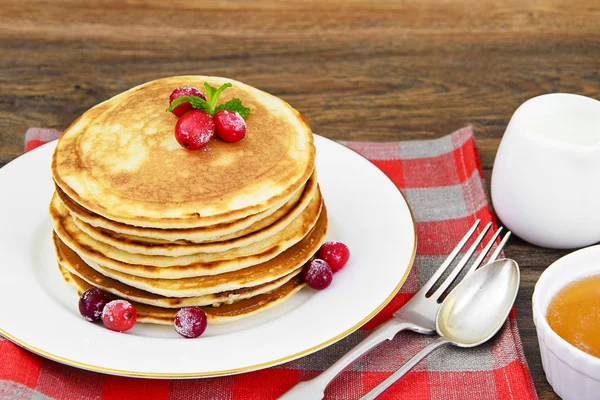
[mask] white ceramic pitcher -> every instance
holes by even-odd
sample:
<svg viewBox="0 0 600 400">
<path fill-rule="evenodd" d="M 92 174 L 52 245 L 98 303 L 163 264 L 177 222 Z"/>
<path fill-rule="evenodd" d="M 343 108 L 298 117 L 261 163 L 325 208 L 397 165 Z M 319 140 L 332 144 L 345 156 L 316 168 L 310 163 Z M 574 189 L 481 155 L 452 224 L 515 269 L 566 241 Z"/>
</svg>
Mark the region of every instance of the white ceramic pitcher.
<svg viewBox="0 0 600 400">
<path fill-rule="evenodd" d="M 579 95 L 556 93 L 535 97 L 522 104 L 513 115 L 502 139 L 494 164 L 491 185 L 493 206 L 503 224 L 524 240 L 536 245 L 553 248 L 576 248 L 590 245 L 600 241 L 600 101 Z"/>
</svg>

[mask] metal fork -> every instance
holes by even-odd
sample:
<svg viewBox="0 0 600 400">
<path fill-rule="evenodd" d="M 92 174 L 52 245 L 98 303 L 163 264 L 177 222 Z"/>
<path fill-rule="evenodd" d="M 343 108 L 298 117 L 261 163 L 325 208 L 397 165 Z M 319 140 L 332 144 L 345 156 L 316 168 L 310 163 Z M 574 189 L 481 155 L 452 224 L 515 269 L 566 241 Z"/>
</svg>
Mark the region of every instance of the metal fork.
<svg viewBox="0 0 600 400">
<path fill-rule="evenodd" d="M 492 225 L 492 222 L 488 223 L 469 248 L 456 266 L 431 295 L 427 295 L 449 267 L 476 230 L 481 220 L 477 220 L 433 275 L 413 297 L 402 307 L 394 313 L 393 318 L 381 325 L 366 338 L 319 375 L 311 380 L 301 382 L 284 394 L 280 399 L 290 400 L 297 399 L 302 400 L 323 398 L 325 389 L 334 378 L 357 359 L 385 340 L 391 340 L 399 331 L 408 330 L 423 334 L 435 334 L 435 318 L 440 305 L 442 296 L 466 266 Z M 503 228 L 499 228 L 467 271 L 466 276 L 478 268 L 482 263 L 498 237 Z M 502 239 L 490 257 L 488 263 L 496 260 L 511 235 L 509 230 Z"/>
</svg>

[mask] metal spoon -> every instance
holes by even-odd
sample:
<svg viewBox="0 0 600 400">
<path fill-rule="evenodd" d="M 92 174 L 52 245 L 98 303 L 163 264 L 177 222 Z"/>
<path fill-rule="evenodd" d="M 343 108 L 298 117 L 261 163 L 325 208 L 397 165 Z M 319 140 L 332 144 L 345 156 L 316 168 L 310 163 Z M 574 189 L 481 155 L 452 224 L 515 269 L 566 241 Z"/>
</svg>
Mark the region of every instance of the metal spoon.
<svg viewBox="0 0 600 400">
<path fill-rule="evenodd" d="M 518 265 L 514 260 L 502 259 L 484 266 L 467 277 L 451 291 L 443 302 L 436 316 L 436 331 L 441 336 L 418 353 L 405 364 L 361 399 L 366 400 L 374 399 L 405 374 L 429 354 L 441 346 L 448 344 L 465 348 L 475 347 L 484 343 L 494 336 L 501 328 L 509 314 L 518 292 L 520 280 L 520 274 Z"/>
</svg>

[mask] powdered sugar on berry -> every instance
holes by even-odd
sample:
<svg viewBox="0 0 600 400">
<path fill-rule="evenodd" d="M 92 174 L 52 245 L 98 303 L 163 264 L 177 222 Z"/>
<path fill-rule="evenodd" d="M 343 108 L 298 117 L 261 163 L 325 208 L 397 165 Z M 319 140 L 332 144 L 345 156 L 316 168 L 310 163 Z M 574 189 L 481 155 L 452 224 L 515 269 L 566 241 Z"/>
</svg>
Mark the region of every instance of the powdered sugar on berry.
<svg viewBox="0 0 600 400">
<path fill-rule="evenodd" d="M 203 310 L 197 307 L 187 307 L 179 310 L 174 321 L 175 330 L 181 335 L 187 338 L 194 338 L 200 336 L 205 331 L 207 324 L 207 317 Z"/>
<path fill-rule="evenodd" d="M 135 325 L 137 318 L 137 314 L 135 309 L 132 304 L 125 300 L 115 300 L 108 303 L 104 308 L 102 314 L 102 320 L 104 325 L 109 329 L 120 332 L 126 331 L 130 329 Z"/>
<path fill-rule="evenodd" d="M 317 290 L 321 290 L 327 288 L 331 284 L 332 278 L 333 273 L 328 263 L 323 260 L 319 259 L 314 259 L 310 264 L 306 266 L 303 272 L 304 278 L 308 286 L 312 288 Z"/>
</svg>

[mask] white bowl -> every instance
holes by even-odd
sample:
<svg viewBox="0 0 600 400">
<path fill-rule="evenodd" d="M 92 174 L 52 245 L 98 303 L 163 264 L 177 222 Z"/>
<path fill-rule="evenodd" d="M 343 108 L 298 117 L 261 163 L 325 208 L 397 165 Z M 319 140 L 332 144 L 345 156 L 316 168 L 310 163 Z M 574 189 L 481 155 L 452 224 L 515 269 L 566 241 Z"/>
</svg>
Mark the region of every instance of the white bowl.
<svg viewBox="0 0 600 400">
<path fill-rule="evenodd" d="M 567 342 L 551 329 L 546 319 L 547 309 L 552 298 L 564 287 L 569 283 L 587 276 L 600 274 L 600 244 L 573 252 L 551 264 L 541 276 L 535 287 L 533 298 L 533 316 L 538 338 L 543 366 L 548 381 L 558 395 L 567 400 L 600 400 L 600 359 L 582 351 Z"/>
</svg>

